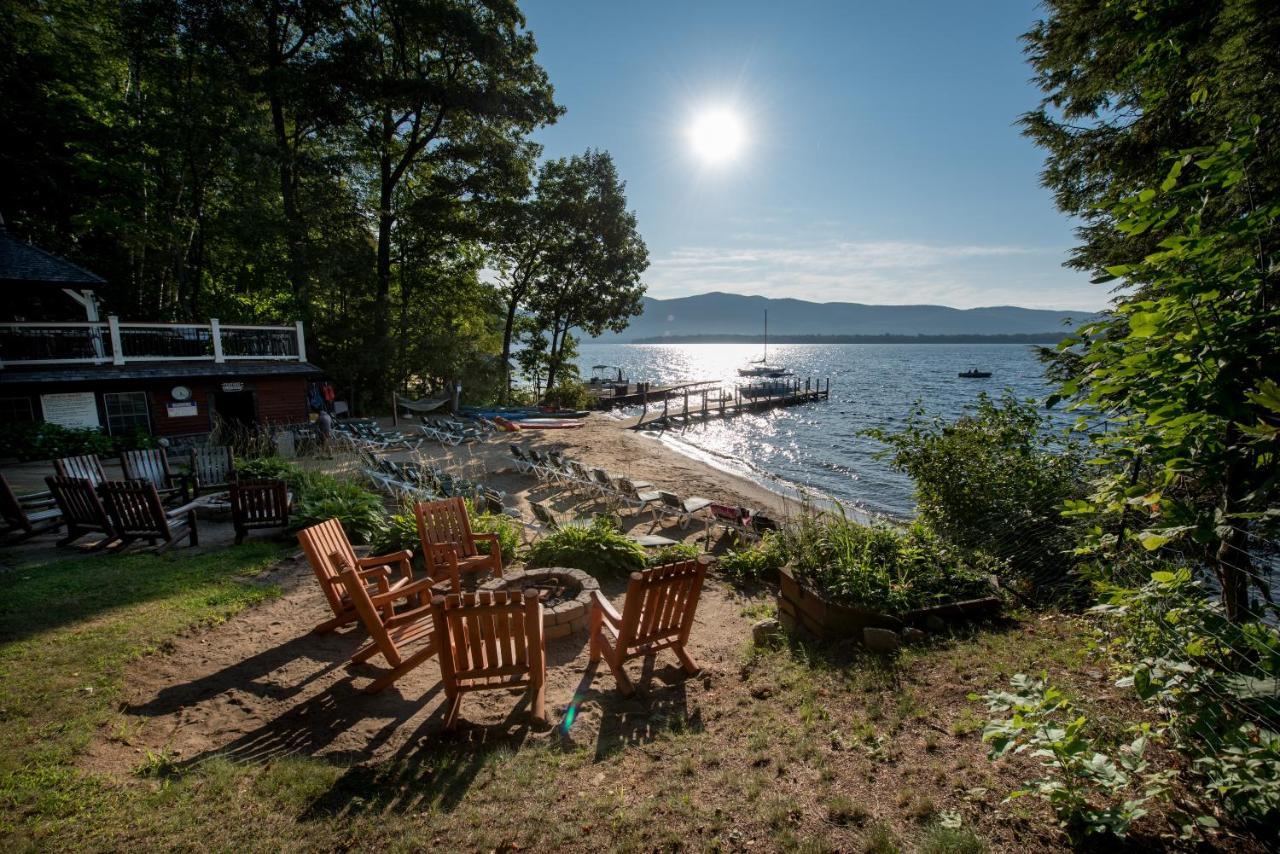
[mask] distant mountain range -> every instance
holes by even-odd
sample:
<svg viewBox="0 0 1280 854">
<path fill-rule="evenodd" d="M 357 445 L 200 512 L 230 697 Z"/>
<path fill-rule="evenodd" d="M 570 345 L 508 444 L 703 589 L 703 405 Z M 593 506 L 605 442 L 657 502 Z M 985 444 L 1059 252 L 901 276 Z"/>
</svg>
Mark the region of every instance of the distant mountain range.
<svg viewBox="0 0 1280 854">
<path fill-rule="evenodd" d="M 602 335 L 601 341 L 626 341 L 675 337 L 708 341 L 727 336 L 758 336 L 763 332 L 764 312 L 768 310 L 770 340 L 782 341 L 790 336 L 987 336 L 1006 335 L 1059 337 L 1063 332 L 1097 317 L 1095 313 L 1031 309 L 1009 306 L 960 309 L 935 305 L 872 305 L 839 302 L 823 303 L 714 292 L 669 300 L 645 298 L 643 315 L 635 318 L 623 333 Z"/>
</svg>

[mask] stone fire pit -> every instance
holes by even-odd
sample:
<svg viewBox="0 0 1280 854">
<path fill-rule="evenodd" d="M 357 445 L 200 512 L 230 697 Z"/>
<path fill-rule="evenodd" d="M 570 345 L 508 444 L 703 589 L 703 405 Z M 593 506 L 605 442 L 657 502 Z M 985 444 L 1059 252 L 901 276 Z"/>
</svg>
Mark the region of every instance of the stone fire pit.
<svg viewBox="0 0 1280 854">
<path fill-rule="evenodd" d="M 494 579 L 480 585 L 480 590 L 522 590 L 530 588 L 539 590 L 544 610 L 544 636 L 549 639 L 561 638 L 588 628 L 592 598 L 595 591 L 599 590 L 599 582 L 586 572 L 565 566 L 507 571 L 501 579 Z"/>
</svg>

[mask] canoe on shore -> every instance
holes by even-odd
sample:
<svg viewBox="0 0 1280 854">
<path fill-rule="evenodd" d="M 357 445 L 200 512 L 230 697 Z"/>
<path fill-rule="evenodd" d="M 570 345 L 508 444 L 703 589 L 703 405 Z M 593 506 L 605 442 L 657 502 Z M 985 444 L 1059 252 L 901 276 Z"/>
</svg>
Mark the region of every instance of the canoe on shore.
<svg viewBox="0 0 1280 854">
<path fill-rule="evenodd" d="M 567 429 L 584 427 L 584 421 L 571 418 L 526 418 L 517 422 L 521 429 Z"/>
</svg>

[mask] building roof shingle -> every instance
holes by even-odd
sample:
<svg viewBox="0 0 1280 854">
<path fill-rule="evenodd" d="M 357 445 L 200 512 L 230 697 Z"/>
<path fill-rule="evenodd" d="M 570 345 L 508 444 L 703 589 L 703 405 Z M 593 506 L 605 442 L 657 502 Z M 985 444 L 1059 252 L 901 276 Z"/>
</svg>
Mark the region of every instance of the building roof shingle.
<svg viewBox="0 0 1280 854">
<path fill-rule="evenodd" d="M 61 287 L 76 286 L 83 288 L 105 284 L 105 280 L 90 271 L 18 239 L 7 230 L 0 218 L 0 284 L 22 283 L 27 284 L 47 284 Z"/>
</svg>

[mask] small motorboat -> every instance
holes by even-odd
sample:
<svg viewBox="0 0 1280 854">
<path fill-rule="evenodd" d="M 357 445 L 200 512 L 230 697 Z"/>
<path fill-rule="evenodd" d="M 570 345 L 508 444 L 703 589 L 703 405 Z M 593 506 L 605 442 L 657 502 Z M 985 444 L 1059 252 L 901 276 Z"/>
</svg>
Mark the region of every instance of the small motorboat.
<svg viewBox="0 0 1280 854">
<path fill-rule="evenodd" d="M 958 374 L 959 378 L 980 379 L 984 379 L 991 378 L 992 373 L 988 371 L 980 371 L 975 368 L 967 371 L 961 372 Z"/>
</svg>

